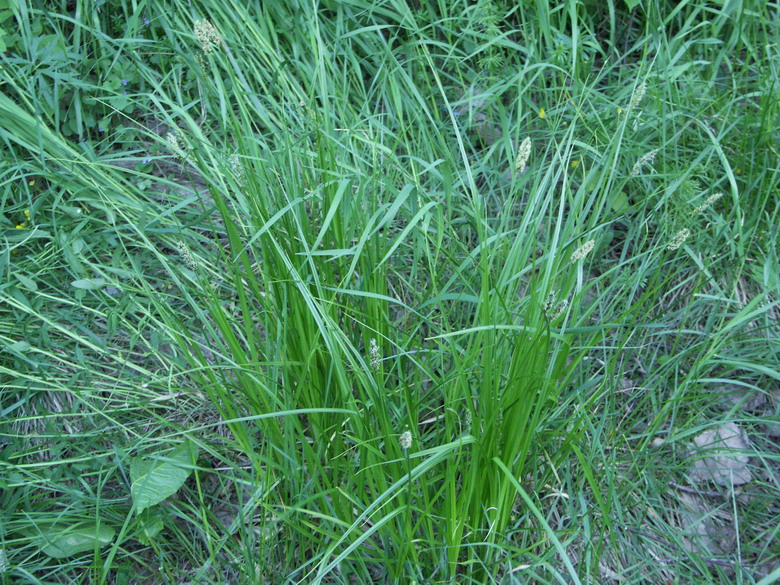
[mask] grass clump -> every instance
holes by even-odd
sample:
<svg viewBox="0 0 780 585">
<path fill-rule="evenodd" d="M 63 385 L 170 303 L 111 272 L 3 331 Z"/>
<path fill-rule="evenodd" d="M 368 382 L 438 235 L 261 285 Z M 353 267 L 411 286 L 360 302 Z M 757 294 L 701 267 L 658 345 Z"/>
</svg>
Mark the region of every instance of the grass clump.
<svg viewBox="0 0 780 585">
<path fill-rule="evenodd" d="M 492 2 L 412 5 L 404 2 L 224 3 L 168 1 L 138 10 L 89 2 L 14 5 L 0 13 L 5 29 L 0 100 L 2 267 L 0 475 L 0 578 L 9 583 L 159 583 L 632 582 L 769 583 L 778 573 L 777 530 L 778 233 L 777 70 L 769 53 L 778 32 L 775 6 L 745 1 L 714 9 L 705 3 L 565 3 L 554 9 Z"/>
</svg>

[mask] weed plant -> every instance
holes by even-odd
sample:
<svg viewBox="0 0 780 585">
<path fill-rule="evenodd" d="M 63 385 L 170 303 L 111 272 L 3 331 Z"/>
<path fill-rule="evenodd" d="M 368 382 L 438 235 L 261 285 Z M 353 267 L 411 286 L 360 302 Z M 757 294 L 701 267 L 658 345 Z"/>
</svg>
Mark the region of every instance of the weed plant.
<svg viewBox="0 0 780 585">
<path fill-rule="evenodd" d="M 0 312 L 0 583 L 157 583 L 768 583 L 780 576 L 778 528 L 778 225 L 780 178 L 778 138 L 780 15 L 776 3 L 753 1 L 480 2 L 179 0 L 131 3 L 90 0 L 0 2 L 0 135 L 4 149 L 0 169 Z M 747 431 L 750 483 L 701 486 L 691 479 L 692 438 L 730 422 Z M 694 521 L 683 505 L 706 492 L 715 504 Z"/>
</svg>

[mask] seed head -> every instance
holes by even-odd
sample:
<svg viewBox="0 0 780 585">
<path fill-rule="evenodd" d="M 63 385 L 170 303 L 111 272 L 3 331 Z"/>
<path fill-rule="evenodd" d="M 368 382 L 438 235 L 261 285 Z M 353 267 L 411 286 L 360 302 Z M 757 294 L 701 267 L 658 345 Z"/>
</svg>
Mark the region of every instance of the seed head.
<svg viewBox="0 0 780 585">
<path fill-rule="evenodd" d="M 636 162 L 633 167 L 629 177 L 634 177 L 638 175 L 641 171 L 644 166 L 648 165 L 652 165 L 656 156 L 660 149 L 653 149 L 640 157 Z"/>
<path fill-rule="evenodd" d="M 371 369 L 375 372 L 379 370 L 381 362 L 380 351 L 376 339 L 372 338 L 370 341 L 370 346 L 369 350 L 370 358 L 370 363 Z"/>
<path fill-rule="evenodd" d="M 196 270 L 196 264 L 187 246 L 182 240 L 177 243 L 177 248 L 179 253 L 182 257 L 184 261 L 188 268 L 192 270 Z"/>
<path fill-rule="evenodd" d="M 571 257 L 571 262 L 574 263 L 585 259 L 588 255 L 593 249 L 595 244 L 595 240 L 590 240 L 575 250 Z"/>
<path fill-rule="evenodd" d="M 696 207 L 694 210 L 695 213 L 701 213 L 706 209 L 711 206 L 720 199 L 724 195 L 721 193 L 717 193 L 708 197 L 702 205 Z"/>
<path fill-rule="evenodd" d="M 204 53 L 208 55 L 216 48 L 220 46 L 222 42 L 221 36 L 215 27 L 211 24 L 209 20 L 204 19 L 195 21 L 194 26 L 194 33 Z"/>
<path fill-rule="evenodd" d="M 518 173 L 522 173 L 524 172 L 531 153 L 531 142 L 530 137 L 526 137 L 522 142 L 518 150 L 518 153 L 515 164 L 515 167 Z"/>
<path fill-rule="evenodd" d="M 646 92 L 646 82 L 643 81 L 633 89 L 629 108 L 632 112 L 638 107 L 644 96 Z"/>
<path fill-rule="evenodd" d="M 245 178 L 244 169 L 238 154 L 234 154 L 230 156 L 230 161 L 231 171 L 239 185 L 243 187 L 245 184 Z"/>
<path fill-rule="evenodd" d="M 412 447 L 412 434 L 408 430 L 401 434 L 398 440 L 401 447 L 405 451 Z"/>
<path fill-rule="evenodd" d="M 676 250 L 690 237 L 691 233 L 686 227 L 677 233 L 671 242 L 667 245 L 667 249 L 672 251 Z"/>
<path fill-rule="evenodd" d="M 186 142 L 183 138 L 180 133 L 168 132 L 166 139 L 170 149 L 173 153 L 180 161 L 184 162 L 187 158 L 189 148 Z"/>
<path fill-rule="evenodd" d="M 543 306 L 543 310 L 550 321 L 553 321 L 563 314 L 568 307 L 569 303 L 566 298 L 556 302 L 556 292 L 552 291 L 548 296 Z"/>
</svg>

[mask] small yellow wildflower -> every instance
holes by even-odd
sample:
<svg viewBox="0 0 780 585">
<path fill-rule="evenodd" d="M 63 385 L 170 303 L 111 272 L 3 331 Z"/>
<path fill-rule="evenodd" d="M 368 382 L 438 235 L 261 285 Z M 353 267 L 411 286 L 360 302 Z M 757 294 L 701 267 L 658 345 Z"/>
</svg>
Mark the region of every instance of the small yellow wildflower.
<svg viewBox="0 0 780 585">
<path fill-rule="evenodd" d="M 29 186 L 34 186 L 35 182 L 34 178 L 32 181 L 31 179 L 28 183 Z"/>
<path fill-rule="evenodd" d="M 538 118 L 544 119 L 546 115 L 544 108 L 541 108 L 538 115 L 540 117 Z"/>
<path fill-rule="evenodd" d="M 623 110 L 621 107 L 618 107 L 617 110 L 617 115 L 620 116 L 622 114 Z"/>
<path fill-rule="evenodd" d="M 30 211 L 29 209 L 25 209 L 23 213 L 27 220 L 31 219 L 30 218 Z"/>
<path fill-rule="evenodd" d="M 572 160 L 570 165 L 572 169 L 576 169 L 578 168 L 580 164 L 580 160 L 578 159 L 574 160 Z"/>
<path fill-rule="evenodd" d="M 22 222 L 21 224 L 17 224 L 15 227 L 15 229 L 21 229 L 25 228 L 26 224 L 26 222 Z"/>
</svg>

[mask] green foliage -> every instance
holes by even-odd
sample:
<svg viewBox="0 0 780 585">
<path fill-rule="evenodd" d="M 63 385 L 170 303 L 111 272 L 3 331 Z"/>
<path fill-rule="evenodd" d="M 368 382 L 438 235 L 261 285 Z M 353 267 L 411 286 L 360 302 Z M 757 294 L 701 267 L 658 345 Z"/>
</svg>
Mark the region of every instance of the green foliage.
<svg viewBox="0 0 780 585">
<path fill-rule="evenodd" d="M 773 7 L 748 1 L 714 7 L 702 2 L 344 2 L 115 2 L 1 2 L 0 136 L 7 152 L 0 164 L 0 312 L 0 541 L 10 582 L 341 582 L 664 582 L 734 582 L 679 530 L 679 499 L 669 484 L 686 485 L 687 441 L 709 425 L 728 420 L 749 428 L 754 466 L 769 474 L 778 452 L 763 436 L 763 411 L 721 407 L 719 388 L 731 382 L 764 393 L 776 380 L 778 281 L 777 69 L 771 42 L 779 33 Z M 771 563 L 776 487 L 765 481 L 754 489 L 762 504 L 747 512 L 733 501 L 741 564 L 729 563 L 746 583 Z M 531 154 L 520 165 L 517 148 L 528 138 Z"/>
<path fill-rule="evenodd" d="M 194 458 L 197 454 L 189 443 L 183 443 L 165 456 L 159 455 L 153 458 L 146 456 L 134 457 L 130 464 L 131 496 L 137 514 L 141 515 L 144 511 L 160 503 L 177 492 L 181 488 L 191 472 Z"/>
<path fill-rule="evenodd" d="M 60 525 L 38 525 L 36 529 L 41 532 L 37 536 L 41 550 L 47 555 L 56 559 L 61 559 L 74 556 L 86 552 L 92 552 L 103 548 L 112 542 L 117 532 L 112 528 L 104 525 L 87 525 L 77 522 L 64 527 Z"/>
</svg>

